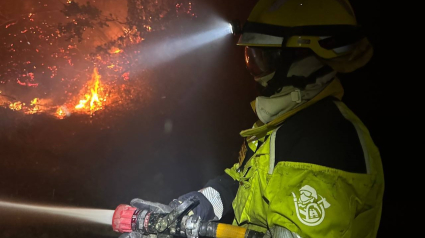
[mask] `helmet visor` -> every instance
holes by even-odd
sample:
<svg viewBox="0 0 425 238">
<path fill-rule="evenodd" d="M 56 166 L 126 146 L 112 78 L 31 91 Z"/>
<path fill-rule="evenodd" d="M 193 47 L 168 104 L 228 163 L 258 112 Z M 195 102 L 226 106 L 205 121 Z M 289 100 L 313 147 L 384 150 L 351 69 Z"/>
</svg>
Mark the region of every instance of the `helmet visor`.
<svg viewBox="0 0 425 238">
<path fill-rule="evenodd" d="M 255 77 L 262 77 L 273 73 L 276 69 L 280 56 L 280 48 L 257 47 L 253 47 L 245 46 L 245 60 L 248 71 Z"/>
</svg>

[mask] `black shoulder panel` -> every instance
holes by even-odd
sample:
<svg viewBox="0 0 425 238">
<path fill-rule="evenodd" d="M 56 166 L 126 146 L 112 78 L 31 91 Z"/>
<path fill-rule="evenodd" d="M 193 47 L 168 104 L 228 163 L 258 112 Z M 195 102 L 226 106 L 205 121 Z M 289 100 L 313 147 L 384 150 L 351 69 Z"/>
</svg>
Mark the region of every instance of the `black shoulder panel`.
<svg viewBox="0 0 425 238">
<path fill-rule="evenodd" d="M 285 121 L 276 134 L 276 163 L 283 161 L 289 161 L 315 164 L 356 173 L 366 173 L 366 165 L 362 147 L 356 130 L 353 124 L 344 117 L 334 103 L 332 98 L 327 98 L 299 112 Z"/>
</svg>

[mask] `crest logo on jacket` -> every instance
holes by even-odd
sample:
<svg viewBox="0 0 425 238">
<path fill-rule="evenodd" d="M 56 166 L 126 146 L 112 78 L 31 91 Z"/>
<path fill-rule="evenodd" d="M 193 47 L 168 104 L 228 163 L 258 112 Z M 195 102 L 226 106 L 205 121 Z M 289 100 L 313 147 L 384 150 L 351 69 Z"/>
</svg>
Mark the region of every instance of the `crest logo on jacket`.
<svg viewBox="0 0 425 238">
<path fill-rule="evenodd" d="M 304 185 L 299 191 L 299 198 L 293 193 L 292 193 L 294 200 L 296 212 L 299 220 L 304 224 L 308 226 L 316 226 L 320 224 L 324 220 L 325 216 L 325 209 L 329 208 L 331 204 L 328 203 L 325 198 L 317 194 L 316 190 L 312 187 L 308 185 Z"/>
</svg>

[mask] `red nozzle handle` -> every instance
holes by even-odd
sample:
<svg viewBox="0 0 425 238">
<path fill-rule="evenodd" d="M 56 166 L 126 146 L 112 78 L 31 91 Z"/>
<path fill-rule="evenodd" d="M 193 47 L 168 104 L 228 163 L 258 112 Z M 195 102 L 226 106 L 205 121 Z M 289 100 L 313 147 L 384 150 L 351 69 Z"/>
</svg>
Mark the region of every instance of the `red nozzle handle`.
<svg viewBox="0 0 425 238">
<path fill-rule="evenodd" d="M 137 209 L 137 208 L 128 205 L 122 204 L 115 209 L 115 210 L 112 221 L 112 227 L 115 232 L 125 233 L 128 232 L 132 232 L 132 222 L 133 214 L 134 216 Z"/>
</svg>

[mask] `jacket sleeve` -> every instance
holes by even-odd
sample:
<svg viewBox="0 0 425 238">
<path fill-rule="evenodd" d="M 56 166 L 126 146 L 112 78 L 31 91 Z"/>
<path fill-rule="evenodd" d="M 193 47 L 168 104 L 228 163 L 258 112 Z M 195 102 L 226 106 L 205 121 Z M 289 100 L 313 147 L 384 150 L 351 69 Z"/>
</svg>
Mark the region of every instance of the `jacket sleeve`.
<svg viewBox="0 0 425 238">
<path fill-rule="evenodd" d="M 205 188 L 211 187 L 212 188 L 217 191 L 220 195 L 221 202 L 223 206 L 223 216 L 229 212 L 232 208 L 232 203 L 236 195 L 239 185 L 240 184 L 227 174 L 223 174 L 223 175 L 217 177 L 209 181 L 208 182 L 205 186 Z"/>
</svg>

